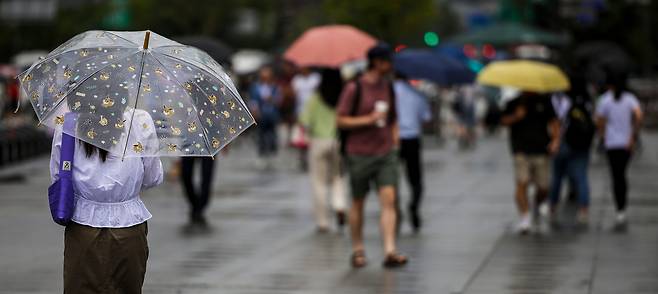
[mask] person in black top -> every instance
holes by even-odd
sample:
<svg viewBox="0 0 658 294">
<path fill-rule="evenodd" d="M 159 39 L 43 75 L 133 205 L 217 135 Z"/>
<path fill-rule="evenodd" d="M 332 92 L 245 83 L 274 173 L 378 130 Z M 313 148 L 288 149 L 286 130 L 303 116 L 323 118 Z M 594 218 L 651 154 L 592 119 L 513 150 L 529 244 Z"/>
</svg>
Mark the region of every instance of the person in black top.
<svg viewBox="0 0 658 294">
<path fill-rule="evenodd" d="M 555 154 L 559 148 L 559 122 L 549 97 L 535 93 L 525 92 L 518 97 L 509 102 L 505 108 L 501 120 L 502 124 L 510 127 L 510 140 L 514 161 L 516 184 L 516 201 L 521 217 L 518 229 L 523 234 L 529 232 L 532 224 L 527 193 L 528 185 L 532 183 L 537 187 L 536 203 L 537 207 L 545 200 L 548 192 L 550 163 L 550 155 Z"/>
</svg>

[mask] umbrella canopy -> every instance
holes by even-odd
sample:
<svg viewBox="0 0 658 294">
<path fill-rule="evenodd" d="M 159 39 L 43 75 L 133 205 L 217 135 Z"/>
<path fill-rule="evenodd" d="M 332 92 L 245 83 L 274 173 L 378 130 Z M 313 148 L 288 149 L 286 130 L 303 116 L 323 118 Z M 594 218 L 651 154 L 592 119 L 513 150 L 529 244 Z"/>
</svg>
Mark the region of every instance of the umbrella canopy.
<svg viewBox="0 0 658 294">
<path fill-rule="evenodd" d="M 222 42 L 214 38 L 201 35 L 197 36 L 185 36 L 174 38 L 179 43 L 195 47 L 205 52 L 209 55 L 215 60 L 224 66 L 230 65 L 230 57 L 233 51 L 229 46 Z"/>
<path fill-rule="evenodd" d="M 344 63 L 351 61 L 365 58 L 368 50 L 377 44 L 377 40 L 366 33 L 348 25 L 330 25 L 311 28 L 304 33 L 296 40 L 291 45 L 284 54 L 284 58 L 294 63 L 299 66 L 316 66 L 338 68 Z"/>
<path fill-rule="evenodd" d="M 568 38 L 558 34 L 541 30 L 531 27 L 516 23 L 500 23 L 481 29 L 459 35 L 451 39 L 452 42 L 464 44 L 468 43 L 477 44 L 491 44 L 495 46 L 504 46 L 521 44 L 534 43 L 542 44 L 552 46 L 562 46 L 568 44 Z"/>
<path fill-rule="evenodd" d="M 394 55 L 394 64 L 395 70 L 405 75 L 410 78 L 417 79 L 423 79 L 431 81 L 441 85 L 452 85 L 457 84 L 472 83 L 475 78 L 475 74 L 462 63 L 456 59 L 440 53 L 422 49 L 405 49 Z"/>
<path fill-rule="evenodd" d="M 634 61 L 627 52 L 618 45 L 614 43 L 606 41 L 590 41 L 577 46 L 573 52 L 574 63 L 576 68 L 574 69 L 584 73 L 588 80 L 600 83 L 604 83 L 608 75 L 624 75 L 630 73 L 635 67 Z"/>
<path fill-rule="evenodd" d="M 130 32 L 88 31 L 74 37 L 50 53 L 19 76 L 22 91 L 29 99 L 41 123 L 55 128 L 69 118 L 77 120 L 75 130 L 66 130 L 67 134 L 123 157 L 162 156 L 213 156 L 223 147 L 254 123 L 254 119 L 248 111 L 233 83 L 221 66 L 208 55 L 198 49 L 180 44 L 149 31 Z"/>
<path fill-rule="evenodd" d="M 556 66 L 540 62 L 521 60 L 516 60 L 512 61 L 502 61 L 494 62 L 485 67 L 479 74 L 477 78 L 478 83 L 489 86 L 504 87 L 514 87 L 526 91 L 541 93 L 545 93 L 568 90 L 570 87 L 569 81 L 565 74 Z"/>
</svg>

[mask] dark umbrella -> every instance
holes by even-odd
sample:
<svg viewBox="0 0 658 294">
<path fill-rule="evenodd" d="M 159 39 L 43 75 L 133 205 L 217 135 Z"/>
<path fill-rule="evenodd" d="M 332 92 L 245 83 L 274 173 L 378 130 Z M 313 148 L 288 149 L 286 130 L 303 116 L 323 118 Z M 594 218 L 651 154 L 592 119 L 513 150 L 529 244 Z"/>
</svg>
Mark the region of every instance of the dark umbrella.
<svg viewBox="0 0 658 294">
<path fill-rule="evenodd" d="M 574 63 L 578 67 L 574 70 L 584 71 L 588 80 L 598 83 L 603 83 L 606 79 L 608 75 L 626 75 L 634 69 L 634 63 L 631 57 L 618 45 L 614 43 L 606 41 L 592 41 L 581 44 L 573 51 Z"/>
<path fill-rule="evenodd" d="M 209 54 L 212 58 L 219 62 L 222 66 L 226 67 L 230 67 L 230 56 L 232 55 L 233 51 L 229 46 L 218 40 L 211 37 L 199 35 L 197 36 L 184 36 L 173 39 L 182 44 L 192 46 L 202 50 Z"/>
<path fill-rule="evenodd" d="M 440 53 L 424 49 L 406 49 L 394 55 L 394 64 L 395 70 L 412 79 L 423 79 L 432 81 L 440 85 L 452 85 L 457 84 L 472 83 L 475 78 L 475 74 L 462 63 L 456 59 Z"/>
</svg>

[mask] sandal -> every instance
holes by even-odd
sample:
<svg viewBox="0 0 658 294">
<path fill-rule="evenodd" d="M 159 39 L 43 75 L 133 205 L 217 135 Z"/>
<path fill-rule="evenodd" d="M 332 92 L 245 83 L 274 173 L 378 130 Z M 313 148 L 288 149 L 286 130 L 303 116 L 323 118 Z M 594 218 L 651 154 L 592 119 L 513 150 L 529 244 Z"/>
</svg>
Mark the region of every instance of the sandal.
<svg viewBox="0 0 658 294">
<path fill-rule="evenodd" d="M 387 254 L 383 262 L 383 266 L 387 268 L 394 268 L 404 266 L 408 262 L 408 258 L 406 256 L 399 253 L 393 252 L 395 253 L 391 253 Z"/>
<path fill-rule="evenodd" d="M 367 265 L 367 261 L 364 250 L 356 250 L 358 251 L 354 251 L 351 257 L 351 264 L 353 268 L 361 268 Z"/>
</svg>

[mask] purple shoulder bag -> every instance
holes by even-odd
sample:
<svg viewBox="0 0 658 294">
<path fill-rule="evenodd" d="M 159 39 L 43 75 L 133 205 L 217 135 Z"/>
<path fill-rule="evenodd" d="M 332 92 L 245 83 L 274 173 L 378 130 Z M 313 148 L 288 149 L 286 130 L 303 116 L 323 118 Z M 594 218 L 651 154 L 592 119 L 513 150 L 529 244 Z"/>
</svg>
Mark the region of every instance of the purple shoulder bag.
<svg viewBox="0 0 658 294">
<path fill-rule="evenodd" d="M 73 175 L 72 177 L 74 159 L 75 139 L 74 137 L 65 132 L 72 133 L 75 127 L 75 118 L 72 113 L 65 114 L 65 120 L 63 128 L 66 132 L 62 131 L 62 135 L 61 150 L 59 172 L 59 179 L 48 188 L 48 195 L 51 214 L 54 222 L 64 226 L 68 224 L 72 218 L 75 207 L 74 191 L 73 184 Z"/>
</svg>

